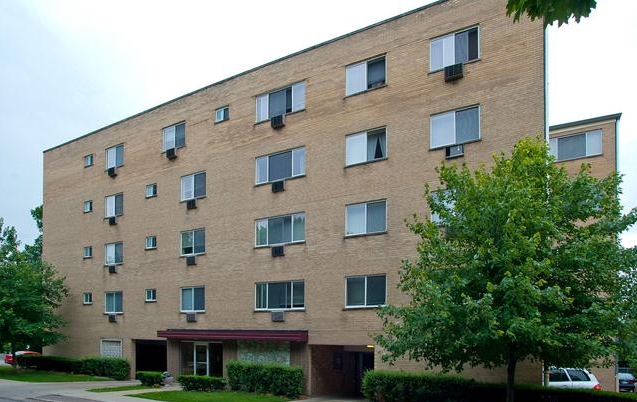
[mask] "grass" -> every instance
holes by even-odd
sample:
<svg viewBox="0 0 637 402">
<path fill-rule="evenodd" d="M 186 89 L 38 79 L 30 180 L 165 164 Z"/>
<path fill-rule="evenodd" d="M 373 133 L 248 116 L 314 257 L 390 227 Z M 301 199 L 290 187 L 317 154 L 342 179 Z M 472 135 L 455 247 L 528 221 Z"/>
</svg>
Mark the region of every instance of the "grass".
<svg viewBox="0 0 637 402">
<path fill-rule="evenodd" d="M 12 367 L 0 367 L 0 379 L 28 382 L 76 382 L 99 381 L 107 380 L 102 377 L 96 377 L 88 375 L 73 374 L 57 372 L 48 372 L 23 369 L 16 370 Z"/>
<path fill-rule="evenodd" d="M 280 402 L 289 401 L 285 397 L 241 392 L 222 391 L 208 392 L 178 391 L 162 391 L 158 392 L 154 392 L 126 395 L 132 397 L 171 402 Z"/>
<path fill-rule="evenodd" d="M 91 392 L 100 393 L 109 392 L 124 391 L 137 390 L 144 389 L 148 389 L 153 388 L 143 385 L 130 385 L 128 386 L 109 387 L 103 388 L 98 388 L 88 389 L 87 391 Z"/>
</svg>

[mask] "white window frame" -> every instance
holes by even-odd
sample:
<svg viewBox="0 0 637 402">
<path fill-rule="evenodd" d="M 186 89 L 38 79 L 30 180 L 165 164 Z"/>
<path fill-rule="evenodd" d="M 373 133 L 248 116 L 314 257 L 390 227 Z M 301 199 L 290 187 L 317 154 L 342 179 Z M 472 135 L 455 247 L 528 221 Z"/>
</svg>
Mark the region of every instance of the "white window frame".
<svg viewBox="0 0 637 402">
<path fill-rule="evenodd" d="M 123 242 L 114 242 L 112 243 L 107 243 L 104 248 L 105 264 L 106 266 L 115 265 L 119 265 L 123 264 Z M 118 246 L 121 247 L 121 261 L 116 261 L 116 257 L 117 253 L 116 250 Z M 112 260 L 109 258 L 112 257 Z"/>
<path fill-rule="evenodd" d="M 120 193 L 112 195 L 106 196 L 104 204 L 105 208 L 105 218 L 108 218 L 123 215 L 123 193 Z M 119 208 L 121 212 L 117 213 L 118 199 L 121 204 Z"/>
<path fill-rule="evenodd" d="M 157 247 L 157 240 L 155 235 L 150 235 L 145 237 L 145 249 L 148 250 L 156 249 Z"/>
<path fill-rule="evenodd" d="M 277 245 L 293 244 L 297 243 L 301 243 L 305 242 L 305 229 L 306 227 L 305 212 L 296 213 L 283 215 L 259 219 L 255 221 L 255 247 L 269 247 Z M 289 217 L 291 218 L 290 231 L 291 229 L 290 237 L 291 241 L 287 242 L 277 243 L 270 243 L 269 234 L 269 221 L 271 220 Z M 294 222 L 295 218 L 303 216 L 303 239 L 299 239 L 295 240 L 294 226 Z M 263 244 L 259 244 L 258 239 L 258 234 L 259 226 L 265 224 L 266 236 L 266 243 Z"/>
<path fill-rule="evenodd" d="M 91 305 L 93 304 L 92 293 L 90 292 L 84 292 L 83 295 L 83 305 Z"/>
<path fill-rule="evenodd" d="M 169 149 L 173 149 L 180 148 L 185 146 L 185 135 L 186 125 L 185 121 L 183 121 L 167 127 L 162 129 L 162 151 L 165 152 Z M 184 144 L 176 144 L 177 140 L 177 126 L 183 126 L 184 132 Z"/>
<path fill-rule="evenodd" d="M 122 339 L 100 339 L 100 357 L 111 357 L 120 358 L 123 356 L 122 345 Z M 120 346 L 116 346 L 112 349 L 116 351 L 116 353 L 106 353 L 107 349 L 105 344 L 109 343 L 113 345 L 117 344 Z"/>
<path fill-rule="evenodd" d="M 94 165 L 94 154 L 89 154 L 84 156 L 84 167 L 86 168 Z"/>
<path fill-rule="evenodd" d="M 290 85 L 271 91 L 267 93 L 261 94 L 256 97 L 256 123 L 269 120 L 272 117 L 269 113 L 269 99 L 270 95 L 289 88 L 292 92 L 291 111 L 283 114 L 293 113 L 305 109 L 306 84 L 304 80 Z"/>
<path fill-rule="evenodd" d="M 291 153 L 291 176 L 278 179 L 276 181 L 305 176 L 306 168 L 306 151 L 304 146 L 293 149 L 262 156 L 255 159 L 255 185 L 273 182 L 269 180 L 270 166 L 270 158 L 281 154 Z M 295 171 L 296 162 L 302 160 L 302 165 L 298 171 Z M 260 168 L 264 169 L 265 178 L 260 178 Z"/>
<path fill-rule="evenodd" d="M 146 191 L 145 198 L 152 198 L 157 196 L 157 184 L 155 183 L 151 183 L 153 184 L 148 184 L 146 187 Z"/>
<path fill-rule="evenodd" d="M 292 280 L 290 281 L 264 282 L 259 282 L 255 283 L 255 302 L 254 306 L 256 311 L 294 311 L 305 310 L 305 282 L 302 280 Z M 265 294 L 265 298 L 266 304 L 269 303 L 269 289 L 270 285 L 277 284 L 287 284 L 291 284 L 290 289 L 290 307 L 281 308 L 279 307 L 274 308 L 269 306 L 265 307 L 258 307 L 258 287 L 265 285 L 266 287 Z M 303 287 L 303 307 L 294 307 L 294 284 L 298 284 L 300 283 Z M 286 293 L 286 297 L 288 296 Z"/>
<path fill-rule="evenodd" d="M 387 64 L 386 55 L 381 55 L 369 59 L 346 66 L 346 96 L 348 96 L 360 93 L 380 87 L 385 86 L 387 79 Z M 371 86 L 367 83 L 369 79 L 368 74 L 368 64 L 384 59 L 384 78 L 382 83 L 376 83 Z"/>
<path fill-rule="evenodd" d="M 156 289 L 154 288 L 147 288 L 149 289 L 145 289 L 145 302 L 156 302 L 157 300 L 157 296 Z"/>
<path fill-rule="evenodd" d="M 595 129 L 591 130 L 562 136 L 557 136 L 549 139 L 550 154 L 555 157 L 555 161 L 559 162 L 584 158 L 601 155 L 603 154 L 603 129 Z M 585 154 L 573 157 L 572 158 L 558 159 L 559 151 L 559 144 L 560 140 L 568 138 L 576 137 L 579 136 L 585 136 Z M 599 145 L 600 146 L 592 148 L 592 142 L 598 137 Z M 595 151 L 599 148 L 599 152 Z"/>
<path fill-rule="evenodd" d="M 195 195 L 195 188 L 196 176 L 203 175 L 204 179 L 202 180 L 206 181 L 206 171 L 201 171 L 203 172 L 199 172 L 187 175 L 181 177 L 181 201 L 186 201 L 192 199 L 197 199 L 206 197 L 206 191 L 207 193 L 206 185 L 204 185 L 204 194 L 200 195 Z"/>
<path fill-rule="evenodd" d="M 353 166 L 361 164 L 376 162 L 387 159 L 387 131 L 386 127 L 383 127 L 347 135 L 346 138 L 346 157 L 345 166 Z M 382 131 L 384 138 L 383 150 L 384 154 L 382 157 L 369 159 L 367 156 L 368 139 L 370 135 L 375 135 L 379 134 Z M 359 158 L 355 159 L 349 155 L 354 155 L 354 147 L 362 146 L 361 138 L 364 138 L 364 159 Z M 359 151 L 356 153 L 363 153 L 363 151 Z"/>
<path fill-rule="evenodd" d="M 104 293 L 104 314 L 123 314 L 123 291 L 109 291 Z M 116 307 L 116 301 L 118 294 L 121 300 L 121 311 L 117 311 Z M 109 296 L 116 298 L 112 301 L 113 303 L 113 310 L 109 310 L 109 299 L 108 301 Z"/>
<path fill-rule="evenodd" d="M 481 109 L 480 105 L 474 105 L 470 106 L 432 115 L 430 118 L 430 149 L 436 149 L 472 142 L 481 140 Z M 456 114 L 460 112 L 471 110 L 472 109 L 477 109 L 478 119 L 478 129 L 477 138 L 459 142 L 457 137 L 456 120 Z M 440 131 L 440 128 L 434 129 L 440 122 L 446 120 L 452 127 L 453 133 L 443 132 L 433 132 L 436 131 Z M 449 139 L 446 139 L 449 134 L 453 137 Z M 434 136 L 437 140 L 434 145 Z M 442 138 L 445 141 L 441 141 Z"/>
<path fill-rule="evenodd" d="M 215 123 L 218 123 L 229 120 L 229 107 L 227 104 L 226 106 L 220 107 L 215 110 Z"/>
<path fill-rule="evenodd" d="M 433 72 L 442 70 L 448 66 L 460 63 L 461 61 L 456 61 L 455 56 L 456 36 L 461 33 L 468 32 L 474 29 L 477 31 L 477 54 L 476 58 L 470 59 L 467 53 L 467 61 L 462 62 L 463 63 L 471 62 L 480 59 L 480 42 L 481 42 L 479 26 L 473 26 L 468 28 L 453 32 L 430 40 L 430 47 L 429 51 L 430 63 L 430 72 Z M 434 52 L 438 52 L 438 48 L 442 51 L 441 63 L 433 63 L 439 59 L 433 57 Z"/>
<path fill-rule="evenodd" d="M 379 199 L 381 200 L 366 201 L 368 202 L 350 204 L 346 205 L 345 222 L 345 235 L 346 237 L 382 234 L 387 232 L 387 199 Z M 384 230 L 376 231 L 368 231 L 368 222 L 369 218 L 367 209 L 369 204 L 376 204 L 379 203 L 383 203 L 385 207 Z M 365 218 L 364 227 L 364 231 L 360 232 L 350 232 L 349 224 L 350 213 L 350 209 L 355 207 L 363 207 L 363 214 Z"/>
<path fill-rule="evenodd" d="M 205 228 L 200 228 L 196 229 L 193 229 L 180 232 L 180 256 L 192 256 L 201 255 L 205 254 L 206 250 L 206 237 Z M 204 247 L 203 251 L 197 252 L 195 250 L 195 232 L 202 232 L 204 237 Z M 184 247 L 183 240 L 183 233 L 191 233 L 192 243 L 190 246 L 193 250 L 193 252 L 184 254 L 183 251 Z"/>
<path fill-rule="evenodd" d="M 119 167 L 124 165 L 124 161 L 124 144 L 120 144 L 106 149 L 106 169 Z M 119 164 L 117 161 L 117 155 L 121 153 L 121 161 Z"/>
<path fill-rule="evenodd" d="M 369 275 L 361 275 L 349 276 L 345 278 L 345 308 L 350 309 L 378 308 L 387 305 L 387 288 L 388 290 L 387 281 L 387 274 L 371 274 Z M 369 304 L 368 301 L 368 293 L 367 295 L 368 287 L 367 282 L 369 277 L 381 277 L 381 276 L 385 278 L 385 286 L 384 303 L 380 304 Z M 360 278 L 364 278 L 364 305 L 348 305 L 348 281 L 351 279 L 358 279 Z"/>
<path fill-rule="evenodd" d="M 93 257 L 93 255 L 92 246 L 85 246 L 83 249 L 83 259 L 89 259 Z"/>
<path fill-rule="evenodd" d="M 91 200 L 87 200 L 85 201 L 84 202 L 84 213 L 89 213 L 93 211 L 93 201 Z"/>
<path fill-rule="evenodd" d="M 205 308 L 205 286 L 190 286 L 188 287 L 182 287 L 180 290 L 180 312 L 185 313 L 201 313 L 206 311 Z M 183 291 L 188 289 L 192 290 L 192 298 L 191 303 L 194 309 L 195 298 L 195 294 L 194 289 L 203 289 L 203 291 L 204 309 L 200 310 L 192 309 L 194 310 L 187 310 L 183 309 Z"/>
</svg>

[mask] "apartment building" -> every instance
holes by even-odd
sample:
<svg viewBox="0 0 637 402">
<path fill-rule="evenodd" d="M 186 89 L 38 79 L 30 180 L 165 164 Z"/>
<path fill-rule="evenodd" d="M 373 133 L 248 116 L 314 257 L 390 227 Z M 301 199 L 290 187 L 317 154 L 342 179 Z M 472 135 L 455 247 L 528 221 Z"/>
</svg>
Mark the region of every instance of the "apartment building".
<svg viewBox="0 0 637 402">
<path fill-rule="evenodd" d="M 383 328 L 376 314 L 379 306 L 406 300 L 396 287 L 401 259 L 415 256 L 416 239 L 403 222 L 414 214 L 429 214 L 423 198 L 424 184 L 438 185 L 435 169 L 445 158 L 472 166 L 491 161 L 491 154 L 510 149 L 521 137 L 545 133 L 544 29 L 541 23 L 507 18 L 504 0 L 443 0 L 378 23 L 229 78 L 60 145 L 44 152 L 44 257 L 65 277 L 71 293 L 62 306 L 68 339 L 45 350 L 50 354 L 73 356 L 98 355 L 127 357 L 134 370 L 167 370 L 174 374 L 222 375 L 229 360 L 268 361 L 299 365 L 304 369 L 306 394 L 356 394 L 364 370 L 382 365 L 371 336 Z M 519 381 L 539 382 L 542 374 L 534 369 L 518 374 Z M 474 372 L 476 379 L 504 378 L 504 372 L 484 375 Z M 408 369 L 416 365 L 405 361 L 395 367 Z"/>
</svg>

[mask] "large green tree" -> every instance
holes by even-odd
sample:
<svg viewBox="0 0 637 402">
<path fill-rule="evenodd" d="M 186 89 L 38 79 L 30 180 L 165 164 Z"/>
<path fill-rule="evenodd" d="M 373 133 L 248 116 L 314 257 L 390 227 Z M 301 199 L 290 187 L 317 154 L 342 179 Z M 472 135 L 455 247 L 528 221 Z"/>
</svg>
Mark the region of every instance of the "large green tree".
<svg viewBox="0 0 637 402">
<path fill-rule="evenodd" d="M 391 361 L 403 356 L 424 362 L 427 367 L 439 366 L 444 370 L 462 370 L 464 365 L 507 368 L 507 400 L 512 402 L 516 365 L 527 358 L 553 365 L 585 366 L 594 360 L 614 355 L 622 326 L 629 324 L 634 303 L 623 286 L 636 262 L 636 250 L 622 248 L 617 236 L 637 221 L 637 210 L 623 216 L 618 198 L 620 177 L 614 173 L 603 179 L 592 178 L 588 165 L 583 165 L 579 173 L 572 177 L 554 163 L 543 140 L 526 138 L 517 143 L 510 157 L 497 155 L 491 168 L 481 167 L 473 172 L 466 166 L 459 167 L 443 163 L 438 169 L 441 186 L 438 192 L 426 188 L 426 198 L 432 212 L 438 216 L 437 223 L 415 216 L 409 227 L 419 238 L 416 260 L 404 260 L 400 273 L 399 289 L 411 297 L 407 305 L 386 306 L 380 313 L 385 330 L 375 338 L 385 351 L 384 358 Z"/>
<path fill-rule="evenodd" d="M 557 21 L 559 26 L 567 22 L 573 17 L 578 23 L 582 17 L 588 17 L 592 9 L 596 8 L 596 0 L 508 0 L 507 5 L 507 16 L 513 15 L 514 21 L 518 21 L 522 15 L 527 15 L 532 20 L 539 19 L 543 19 L 545 27 Z"/>
<path fill-rule="evenodd" d="M 44 346 L 53 344 L 64 337 L 58 330 L 65 324 L 56 311 L 63 299 L 68 294 L 68 290 L 52 266 L 41 259 L 41 245 L 35 244 L 21 252 L 14 227 L 3 227 L 3 218 L 0 219 L 0 344 L 10 344 L 12 351 L 29 346 Z M 41 208 L 34 210 L 34 218 L 39 213 L 41 218 Z"/>
</svg>

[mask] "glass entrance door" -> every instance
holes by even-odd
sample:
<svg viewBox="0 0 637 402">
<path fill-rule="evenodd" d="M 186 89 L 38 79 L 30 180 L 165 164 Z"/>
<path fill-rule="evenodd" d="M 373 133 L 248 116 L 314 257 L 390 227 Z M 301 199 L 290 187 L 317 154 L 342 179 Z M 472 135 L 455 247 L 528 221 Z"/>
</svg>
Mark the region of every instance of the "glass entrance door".
<svg viewBox="0 0 637 402">
<path fill-rule="evenodd" d="M 181 375 L 210 375 L 209 362 L 209 346 L 207 343 L 181 342 Z"/>
<path fill-rule="evenodd" d="M 208 349 L 208 344 L 194 344 L 194 355 L 195 361 L 194 359 L 195 375 L 209 375 Z"/>
</svg>

